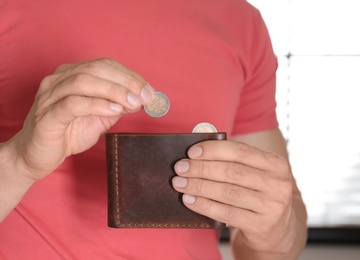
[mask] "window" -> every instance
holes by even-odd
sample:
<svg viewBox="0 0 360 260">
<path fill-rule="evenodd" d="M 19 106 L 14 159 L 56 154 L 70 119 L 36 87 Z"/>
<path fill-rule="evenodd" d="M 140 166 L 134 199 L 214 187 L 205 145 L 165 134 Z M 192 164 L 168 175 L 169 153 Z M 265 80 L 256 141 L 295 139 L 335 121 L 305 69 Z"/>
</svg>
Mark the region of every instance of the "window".
<svg viewBox="0 0 360 260">
<path fill-rule="evenodd" d="M 360 4 L 358 0 L 279 0 L 275 1 L 263 0 L 248 0 L 260 10 L 268 27 L 279 62 L 277 78 L 277 110 L 280 127 L 288 143 L 288 148 L 293 171 L 307 207 L 309 216 L 309 227 L 321 227 L 360 226 L 360 36 L 360 17 L 358 13 Z"/>
</svg>

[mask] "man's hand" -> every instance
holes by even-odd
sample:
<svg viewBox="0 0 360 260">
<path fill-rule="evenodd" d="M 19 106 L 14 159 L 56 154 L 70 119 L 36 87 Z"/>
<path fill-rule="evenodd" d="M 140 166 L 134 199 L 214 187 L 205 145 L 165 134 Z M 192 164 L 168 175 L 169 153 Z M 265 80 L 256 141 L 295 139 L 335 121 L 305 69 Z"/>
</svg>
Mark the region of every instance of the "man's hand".
<svg viewBox="0 0 360 260">
<path fill-rule="evenodd" d="M 175 170 L 178 175 L 173 180 L 173 185 L 176 190 L 183 193 L 183 202 L 188 208 L 198 213 L 227 224 L 231 226 L 233 230 L 240 232 L 241 244 L 255 252 L 285 255 L 291 251 L 295 240 L 296 232 L 296 219 L 292 203 L 294 187 L 294 182 L 287 159 L 271 152 L 266 152 L 244 143 L 233 141 L 205 141 L 190 148 L 188 152 L 189 159 L 183 159 L 175 164 Z"/>
<path fill-rule="evenodd" d="M 67 156 L 87 150 L 97 142 L 101 134 L 115 124 L 122 115 L 138 111 L 152 99 L 154 91 L 140 75 L 113 60 L 107 59 L 98 60 L 60 66 L 53 75 L 45 77 L 41 84 L 36 96 L 35 101 L 27 117 L 23 128 L 12 140 L 16 145 L 15 153 L 18 161 L 25 171 L 29 178 L 36 180 L 43 178 L 57 168 Z"/>
</svg>

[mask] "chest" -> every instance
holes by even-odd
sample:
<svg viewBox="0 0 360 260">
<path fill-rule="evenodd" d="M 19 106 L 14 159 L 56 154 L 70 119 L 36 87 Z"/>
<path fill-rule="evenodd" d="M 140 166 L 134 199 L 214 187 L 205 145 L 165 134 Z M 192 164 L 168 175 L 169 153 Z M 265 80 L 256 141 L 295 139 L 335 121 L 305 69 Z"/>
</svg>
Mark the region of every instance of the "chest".
<svg viewBox="0 0 360 260">
<path fill-rule="evenodd" d="M 169 131 L 187 131 L 198 122 L 210 121 L 223 131 L 230 131 L 231 121 L 235 114 L 244 80 L 242 60 L 238 57 L 241 49 L 233 23 L 237 17 L 229 17 L 231 5 L 225 0 L 222 5 L 210 0 L 205 6 L 203 1 L 183 1 L 178 3 L 166 1 L 107 1 L 103 2 L 79 1 L 71 3 L 40 1 L 37 5 L 29 4 L 24 1 L 14 1 L 18 3 L 8 6 L 5 18 L 7 22 L 1 29 L 1 42 L 0 55 L 4 59 L 0 65 L 1 87 L 6 98 L 1 101 L 1 113 L 9 114 L 12 109 L 10 120 L 16 120 L 20 123 L 25 117 L 33 101 L 33 97 L 43 77 L 53 72 L 60 64 L 107 57 L 114 59 L 144 76 L 152 86 L 168 95 L 171 102 L 171 109 L 167 117 L 156 123 L 159 129 L 153 129 L 157 131 L 165 128 Z M 155 123 L 143 113 L 127 119 L 135 126 L 146 125 L 150 132 Z M 20 101 L 23 106 L 13 109 L 15 100 Z M 125 126 L 119 125 L 115 130 L 129 130 Z"/>
</svg>

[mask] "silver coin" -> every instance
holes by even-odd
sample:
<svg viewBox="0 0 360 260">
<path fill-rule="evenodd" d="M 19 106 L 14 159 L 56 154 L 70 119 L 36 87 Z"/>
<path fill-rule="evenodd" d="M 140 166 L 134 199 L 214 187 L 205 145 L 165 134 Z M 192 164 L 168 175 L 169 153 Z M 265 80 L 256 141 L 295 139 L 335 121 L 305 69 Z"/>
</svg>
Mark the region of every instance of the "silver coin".
<svg viewBox="0 0 360 260">
<path fill-rule="evenodd" d="M 168 98 L 164 93 L 157 91 L 155 93 L 155 97 L 145 106 L 144 107 L 145 112 L 152 117 L 156 117 L 156 118 L 164 116 L 169 110 L 170 108 L 170 102 Z"/>
<path fill-rule="evenodd" d="M 195 126 L 192 132 L 195 133 L 217 133 L 217 129 L 211 124 L 206 122 L 202 122 Z"/>
</svg>

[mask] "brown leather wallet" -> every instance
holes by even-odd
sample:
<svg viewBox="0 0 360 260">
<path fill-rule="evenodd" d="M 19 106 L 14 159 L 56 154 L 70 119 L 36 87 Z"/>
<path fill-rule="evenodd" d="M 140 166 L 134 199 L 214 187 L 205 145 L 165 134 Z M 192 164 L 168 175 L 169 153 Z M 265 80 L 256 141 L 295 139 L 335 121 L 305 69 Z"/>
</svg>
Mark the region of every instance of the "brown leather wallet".
<svg viewBox="0 0 360 260">
<path fill-rule="evenodd" d="M 194 212 L 185 207 L 181 199 L 182 195 L 172 187 L 171 180 L 176 174 L 173 168 L 175 163 L 181 159 L 187 157 L 187 150 L 194 144 L 206 140 L 221 140 L 226 139 L 226 133 L 203 133 L 181 134 L 150 134 L 128 133 L 108 133 L 106 137 L 106 144 L 108 179 L 108 226 L 118 228 L 223 228 L 223 224 L 207 217 Z"/>
</svg>

